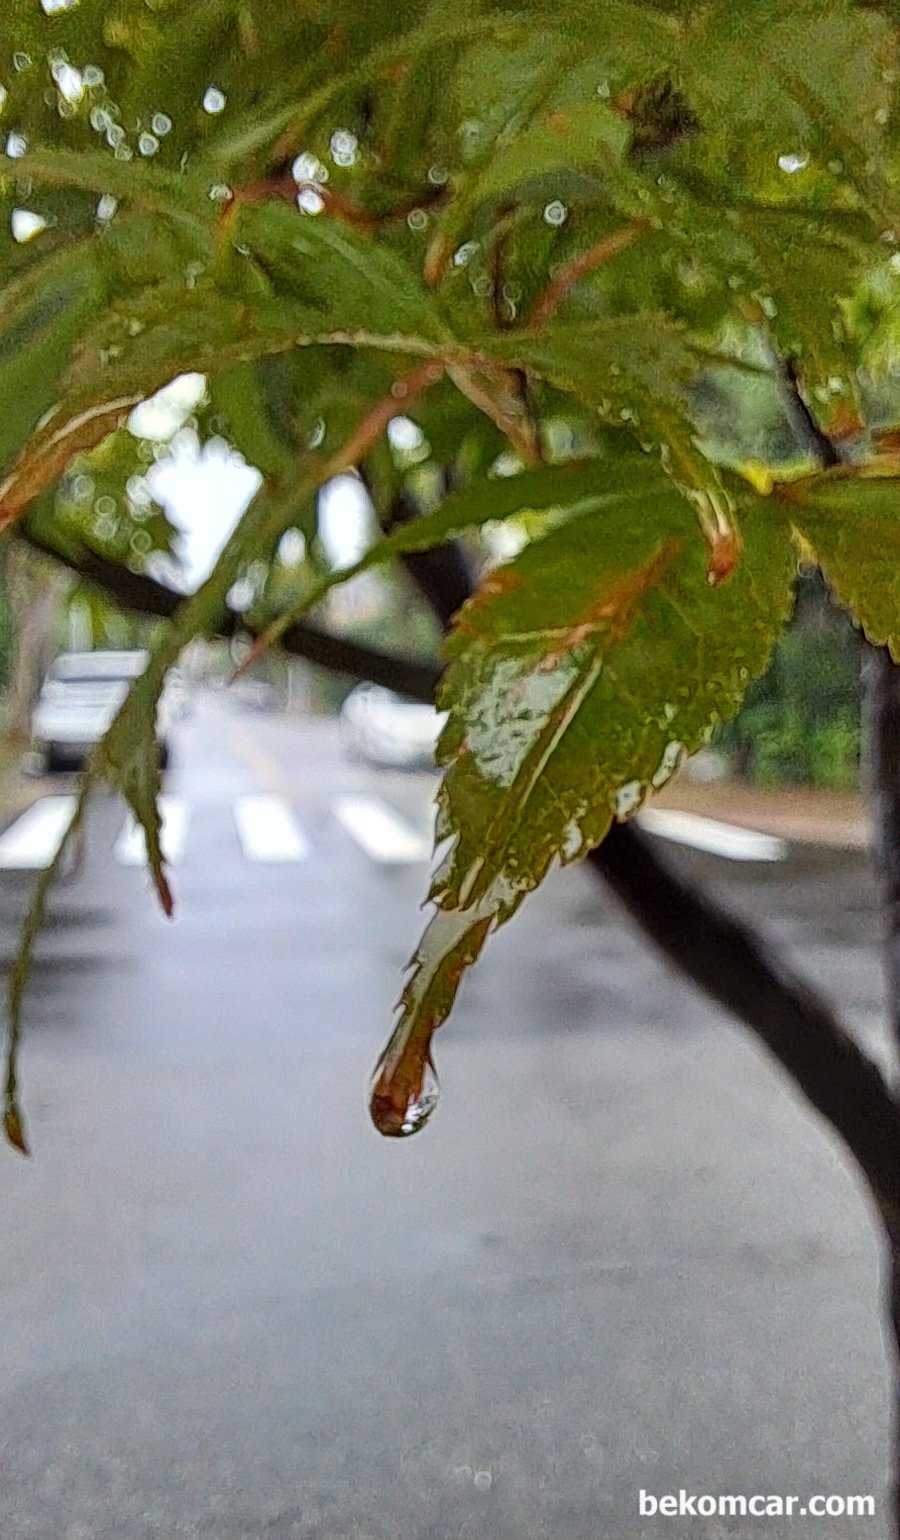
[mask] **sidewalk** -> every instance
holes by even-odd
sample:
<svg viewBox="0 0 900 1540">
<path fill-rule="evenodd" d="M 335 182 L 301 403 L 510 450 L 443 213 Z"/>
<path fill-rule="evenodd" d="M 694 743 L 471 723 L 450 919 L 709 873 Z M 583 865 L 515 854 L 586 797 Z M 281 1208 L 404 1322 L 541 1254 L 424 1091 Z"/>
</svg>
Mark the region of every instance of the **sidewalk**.
<svg viewBox="0 0 900 1540">
<path fill-rule="evenodd" d="M 870 831 L 863 801 L 859 793 L 830 791 L 798 787 L 766 789 L 728 781 L 700 785 L 680 775 L 653 799 L 654 805 L 692 813 L 799 842 L 849 849 L 866 849 L 870 842 Z"/>
</svg>

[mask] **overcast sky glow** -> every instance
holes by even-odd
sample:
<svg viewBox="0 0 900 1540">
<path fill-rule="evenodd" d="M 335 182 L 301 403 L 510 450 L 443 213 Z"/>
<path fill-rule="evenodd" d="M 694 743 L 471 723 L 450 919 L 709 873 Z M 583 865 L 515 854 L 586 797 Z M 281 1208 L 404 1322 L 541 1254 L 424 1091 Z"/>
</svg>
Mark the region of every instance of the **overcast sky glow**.
<svg viewBox="0 0 900 1540">
<path fill-rule="evenodd" d="M 259 472 L 222 439 L 212 439 L 202 446 L 193 428 L 182 426 L 202 399 L 206 382 L 201 374 L 183 375 L 134 410 L 128 424 L 134 436 L 157 442 L 171 441 L 168 454 L 150 466 L 145 476 L 152 496 L 164 509 L 178 532 L 177 550 L 180 582 L 191 592 L 207 577 L 224 543 L 262 482 Z M 326 553 L 334 566 L 347 566 L 360 557 L 372 541 L 372 516 L 358 479 L 346 474 L 327 485 L 320 496 L 319 531 Z"/>
</svg>

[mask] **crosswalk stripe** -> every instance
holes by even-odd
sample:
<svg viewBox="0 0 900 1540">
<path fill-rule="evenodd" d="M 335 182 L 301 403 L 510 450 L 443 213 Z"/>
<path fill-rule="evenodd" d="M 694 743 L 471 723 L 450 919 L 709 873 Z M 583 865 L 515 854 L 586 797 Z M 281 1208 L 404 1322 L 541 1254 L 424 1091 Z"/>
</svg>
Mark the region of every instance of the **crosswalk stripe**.
<svg viewBox="0 0 900 1540">
<path fill-rule="evenodd" d="M 56 854 L 75 809 L 76 797 L 69 795 L 43 797 L 35 803 L 0 835 L 0 868 L 10 870 L 34 870 L 48 867 Z"/>
<path fill-rule="evenodd" d="M 251 861 L 263 863 L 281 863 L 300 862 L 306 859 L 310 852 L 309 843 L 291 808 L 282 796 L 270 794 L 245 795 L 236 800 L 233 810 L 238 836 L 244 855 Z"/>
<path fill-rule="evenodd" d="M 161 819 L 161 845 L 164 858 L 169 863 L 177 863 L 183 852 L 188 826 L 188 809 L 183 799 L 163 794 L 159 800 Z M 130 867 L 145 866 L 147 861 L 145 833 L 130 814 L 115 844 L 113 854 L 118 864 Z"/>
<path fill-rule="evenodd" d="M 786 841 L 778 837 L 693 814 L 675 810 L 648 808 L 636 815 L 638 824 L 649 833 L 706 852 L 734 860 L 771 862 L 785 859 L 788 849 Z"/>
<path fill-rule="evenodd" d="M 348 833 L 370 858 L 381 863 L 397 864 L 427 861 L 431 855 L 431 841 L 419 832 L 392 808 L 377 797 L 364 795 L 343 795 L 335 799 L 333 810 L 336 817 Z"/>
</svg>

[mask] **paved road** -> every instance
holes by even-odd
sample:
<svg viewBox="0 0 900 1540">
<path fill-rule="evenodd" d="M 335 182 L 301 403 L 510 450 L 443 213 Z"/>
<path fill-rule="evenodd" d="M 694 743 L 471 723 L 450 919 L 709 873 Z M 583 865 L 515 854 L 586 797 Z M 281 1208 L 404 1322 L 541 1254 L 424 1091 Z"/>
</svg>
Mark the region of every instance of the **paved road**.
<svg viewBox="0 0 900 1540">
<path fill-rule="evenodd" d="M 140 867 L 120 863 L 122 809 L 106 798 L 94 810 L 86 871 L 57 892 L 29 1002 L 26 1093 L 35 1160 L 0 1157 L 4 1225 L 0 1256 L 0 1529 L 3 1540 L 636 1540 L 651 1536 L 885 1538 L 888 1388 L 878 1316 L 877 1244 L 857 1182 L 833 1143 L 744 1036 L 663 971 L 587 873 L 558 876 L 489 948 L 437 1050 L 445 1096 L 429 1130 L 408 1144 L 379 1141 L 366 1122 L 363 1092 L 419 922 L 426 866 L 373 858 L 334 813 L 340 796 L 378 797 L 420 835 L 428 831 L 428 778 L 381 774 L 341 762 L 333 731 L 208 700 L 184 725 L 168 790 L 180 810 L 177 923 L 157 917 Z M 733 864 L 710 855 L 682 854 L 802 953 L 867 1036 L 877 1025 L 881 988 L 869 881 L 860 857 L 805 852 L 782 864 Z M 876 1494 L 875 1521 L 640 1519 L 639 1488 L 655 1492 Z M 299 847 L 283 862 L 260 860 L 234 809 L 257 797 L 284 800 Z M 8 955 L 30 876 L 0 871 L 0 938 Z"/>
</svg>

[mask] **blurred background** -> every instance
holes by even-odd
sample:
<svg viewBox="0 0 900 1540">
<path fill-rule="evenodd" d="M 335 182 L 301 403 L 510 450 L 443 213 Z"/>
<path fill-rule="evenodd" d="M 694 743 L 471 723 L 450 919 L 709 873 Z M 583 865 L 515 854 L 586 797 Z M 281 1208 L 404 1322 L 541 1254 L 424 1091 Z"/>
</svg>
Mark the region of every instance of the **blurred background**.
<svg viewBox="0 0 900 1540">
<path fill-rule="evenodd" d="M 163 922 L 149 893 L 142 838 L 110 793 L 93 796 L 85 841 L 54 891 L 28 995 L 23 1087 L 34 1160 L 0 1160 L 5 1227 L 0 1257 L 0 1526 L 5 1540 L 337 1540 L 645 1537 L 660 1524 L 638 1516 L 638 1491 L 874 1494 L 876 1519 L 814 1521 L 816 1537 L 887 1536 L 889 1389 L 879 1321 L 879 1245 L 858 1180 L 838 1146 L 746 1035 L 662 965 L 588 870 L 558 873 L 486 950 L 436 1048 L 444 1098 L 428 1130 L 412 1142 L 379 1141 L 366 1119 L 364 1084 L 386 1035 L 427 886 L 433 839 L 437 712 L 275 652 L 231 686 L 246 640 L 192 645 L 169 681 L 160 715 L 164 832 L 178 908 L 174 925 Z M 103 729 L 154 634 L 154 622 L 119 607 L 72 571 L 89 554 L 187 592 L 198 583 L 258 481 L 211 421 L 201 379 L 186 377 L 71 473 L 51 512 L 70 543 L 70 565 L 42 555 L 40 519 L 0 557 L 2 723 L 0 942 L 9 960 L 36 873 L 52 859 L 71 802 L 79 759 Z M 801 576 L 794 622 L 740 713 L 641 816 L 674 860 L 752 920 L 828 993 L 876 1056 L 884 1051 L 879 929 L 859 779 L 859 641 L 816 578 Z M 375 533 L 359 483 L 347 477 L 325 489 L 314 519 L 242 575 L 230 603 L 256 625 L 365 548 Z M 382 649 L 438 660 L 438 630 L 402 571 L 363 574 L 328 599 L 327 628 Z M 468 548 L 475 565 L 505 557 L 530 536 L 527 514 Z M 391 425 L 392 449 L 415 479 L 421 434 L 403 418 Z M 782 1520 L 753 1519 L 753 1536 L 783 1540 Z"/>
</svg>

